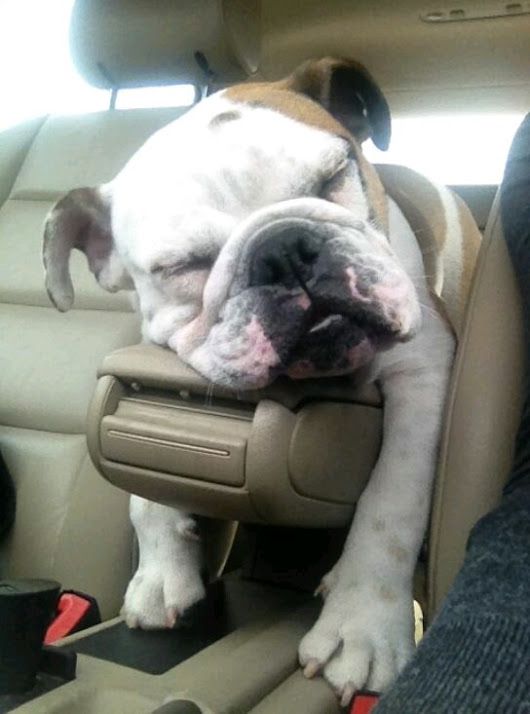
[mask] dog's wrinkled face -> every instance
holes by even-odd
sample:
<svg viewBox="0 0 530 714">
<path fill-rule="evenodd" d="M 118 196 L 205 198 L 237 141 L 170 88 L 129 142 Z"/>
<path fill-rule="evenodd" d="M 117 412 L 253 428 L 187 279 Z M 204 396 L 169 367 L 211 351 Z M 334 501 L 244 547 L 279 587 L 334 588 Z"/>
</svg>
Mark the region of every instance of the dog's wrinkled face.
<svg viewBox="0 0 530 714">
<path fill-rule="evenodd" d="M 412 285 L 386 244 L 367 221 L 354 218 L 349 211 L 317 198 L 302 198 L 283 202 L 255 213 L 237 228 L 224 246 L 209 276 L 200 311 L 196 317 L 169 338 L 168 343 L 190 364 L 215 382 L 244 388 L 266 385 L 282 372 L 296 378 L 351 372 L 371 360 L 376 352 L 410 336 L 417 325 L 417 306 Z"/>
<path fill-rule="evenodd" d="M 352 64 L 353 78 L 363 71 L 361 86 L 352 91 L 343 74 L 344 62 L 310 63 L 282 83 L 238 87 L 212 96 L 152 137 L 113 181 L 99 190 L 77 189 L 61 200 L 49 216 L 45 230 L 44 256 L 49 294 L 59 309 L 68 309 L 74 297 L 67 264 L 71 247 L 83 249 L 99 282 L 109 291 L 134 285 L 139 298 L 145 339 L 174 349 L 180 357 L 213 382 L 242 389 L 265 386 L 281 373 L 296 378 L 351 372 L 370 361 L 377 351 L 411 337 L 419 326 L 420 312 L 413 285 L 394 255 L 383 232 L 384 215 L 373 202 L 379 188 L 344 125 L 363 139 L 370 131 L 382 146 L 387 142 L 389 130 L 386 104 L 364 71 Z M 337 96 L 346 85 L 350 93 L 351 117 Z M 364 110 L 356 107 L 364 99 Z"/>
</svg>

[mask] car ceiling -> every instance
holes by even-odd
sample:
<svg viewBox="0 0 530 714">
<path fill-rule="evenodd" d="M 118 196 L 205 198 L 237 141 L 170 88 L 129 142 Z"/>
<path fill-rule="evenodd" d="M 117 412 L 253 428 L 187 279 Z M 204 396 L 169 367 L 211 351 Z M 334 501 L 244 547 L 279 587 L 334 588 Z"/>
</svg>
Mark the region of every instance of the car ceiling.
<svg viewBox="0 0 530 714">
<path fill-rule="evenodd" d="M 507 111 L 527 111 L 530 107 L 530 2 L 521 3 L 519 7 L 529 13 L 483 19 L 437 22 L 427 22 L 421 18 L 438 11 L 445 17 L 460 17 L 459 10 L 466 14 L 505 12 L 506 6 L 516 7 L 520 4 L 488 0 L 453 2 L 417 0 L 275 0 L 262 5 L 262 51 L 261 70 L 265 77 L 280 77 L 305 57 L 331 53 L 356 57 L 367 66 L 385 91 L 394 112 L 409 113 L 468 110 Z"/>
<path fill-rule="evenodd" d="M 283 76 L 304 59 L 328 55 L 352 57 L 364 63 L 382 87 L 395 115 L 451 112 L 524 112 L 530 110 L 530 0 L 454 0 L 260 0 L 112 0 L 76 0 L 73 16 L 71 42 L 75 60 L 84 77 L 97 86 L 118 87 L 197 80 L 197 51 L 205 55 L 220 85 L 245 78 L 240 65 L 234 75 L 233 56 L 247 55 L 247 65 L 260 65 L 254 79 L 273 79 Z"/>
</svg>

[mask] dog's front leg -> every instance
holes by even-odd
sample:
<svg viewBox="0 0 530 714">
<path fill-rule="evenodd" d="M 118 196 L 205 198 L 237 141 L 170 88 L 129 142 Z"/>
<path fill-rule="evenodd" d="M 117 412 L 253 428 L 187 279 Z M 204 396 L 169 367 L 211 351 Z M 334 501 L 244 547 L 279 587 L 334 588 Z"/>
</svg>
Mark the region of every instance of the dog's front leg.
<svg viewBox="0 0 530 714">
<path fill-rule="evenodd" d="M 194 529 L 194 521 L 188 514 L 176 509 L 146 500 L 137 496 L 130 496 L 130 516 L 137 535 L 139 547 L 139 563 L 138 568 L 127 589 L 122 613 L 128 626 L 149 629 L 172 627 L 181 613 L 205 596 L 205 590 L 200 574 L 201 564 L 200 544 Z"/>
<path fill-rule="evenodd" d="M 380 692 L 394 679 L 411 654 L 414 646 L 412 582 L 417 557 L 426 526 L 451 355 L 450 344 L 446 339 L 442 359 L 438 356 L 437 365 L 417 365 L 401 368 L 399 358 L 387 373 L 382 375 L 385 400 L 384 437 L 381 453 L 369 482 L 359 501 L 355 517 L 340 560 L 324 581 L 326 599 L 319 620 L 301 642 L 299 656 L 307 677 L 321 671 L 340 696 L 344 705 L 348 703 L 354 691 L 365 686 Z"/>
</svg>

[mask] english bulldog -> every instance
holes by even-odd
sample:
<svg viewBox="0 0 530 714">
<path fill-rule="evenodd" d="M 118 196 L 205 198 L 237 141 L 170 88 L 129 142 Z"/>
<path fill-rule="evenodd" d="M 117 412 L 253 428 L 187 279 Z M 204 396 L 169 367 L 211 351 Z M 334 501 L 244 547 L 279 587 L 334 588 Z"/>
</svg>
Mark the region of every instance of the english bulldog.
<svg viewBox="0 0 530 714">
<path fill-rule="evenodd" d="M 386 195 L 377 173 L 362 155 L 360 145 L 368 136 L 383 150 L 389 145 L 391 127 L 387 102 L 366 69 L 350 60 L 328 58 L 305 63 L 283 81 L 243 84 L 216 92 L 151 137 L 111 182 L 95 188 L 75 188 L 50 211 L 45 224 L 43 253 L 47 289 L 55 307 L 64 312 L 73 305 L 74 293 L 68 266 L 72 248 L 83 251 L 99 284 L 108 291 L 136 290 L 145 341 L 168 347 L 211 382 L 242 390 L 266 386 L 280 374 L 296 379 L 361 372 L 366 380 L 379 382 L 384 399 L 384 439 L 378 461 L 360 500 L 341 558 L 319 587 L 324 600 L 319 618 L 300 643 L 299 660 L 307 678 L 322 673 L 346 705 L 359 687 L 383 691 L 405 665 L 414 648 L 412 578 L 427 522 L 443 408 L 455 342 L 453 331 L 428 279 L 418 242 L 398 205 Z M 182 612 L 204 596 L 199 551 L 190 514 L 132 496 L 130 510 L 140 549 L 139 567 L 126 592 L 122 615 L 130 627 L 155 628 L 173 627 Z M 432 189 L 436 207 L 443 219 L 444 245 L 461 245 L 460 208 L 447 189 Z"/>
</svg>

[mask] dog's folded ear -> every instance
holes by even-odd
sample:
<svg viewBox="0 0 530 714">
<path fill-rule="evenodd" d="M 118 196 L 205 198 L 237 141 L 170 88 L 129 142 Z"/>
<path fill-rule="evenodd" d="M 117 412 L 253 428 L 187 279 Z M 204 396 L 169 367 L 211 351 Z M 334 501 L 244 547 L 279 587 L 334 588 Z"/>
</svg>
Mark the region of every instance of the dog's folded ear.
<svg viewBox="0 0 530 714">
<path fill-rule="evenodd" d="M 64 312 L 73 307 L 74 291 L 69 268 L 70 252 L 75 248 L 85 253 L 90 271 L 94 274 L 102 287 L 111 292 L 132 287 L 131 281 L 114 247 L 112 235 L 109 200 L 98 188 L 79 188 L 71 191 L 58 201 L 47 216 L 44 228 L 43 251 L 43 260 L 46 273 L 46 287 L 50 298 L 57 309 Z"/>
<path fill-rule="evenodd" d="M 386 100 L 380 88 L 364 66 L 359 63 L 349 59 L 327 57 L 319 60 L 310 60 L 301 65 L 281 83 L 288 89 L 304 94 L 322 105 L 349 130 L 352 135 L 361 142 L 371 137 L 375 145 L 382 150 L 388 149 L 391 133 L 390 111 Z"/>
</svg>

